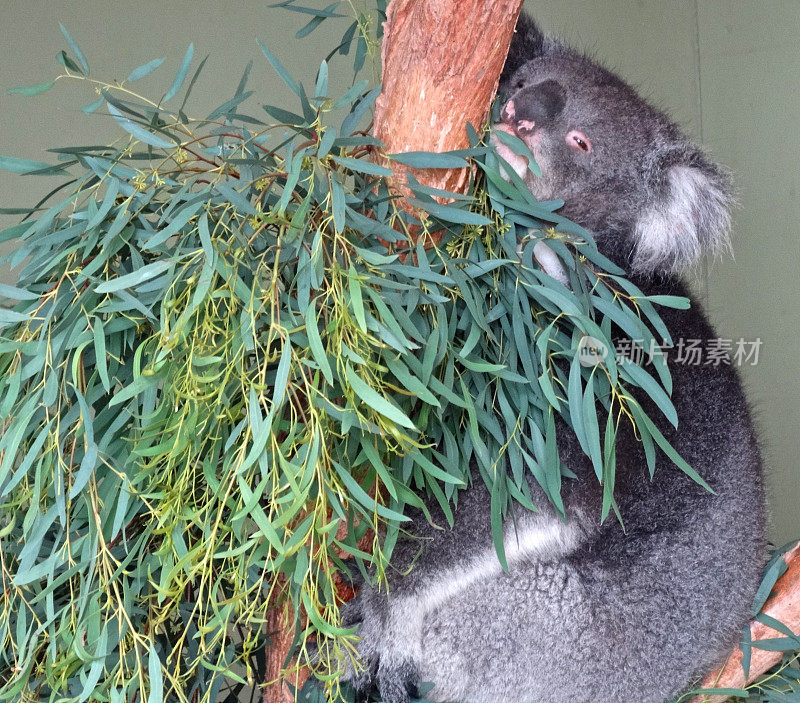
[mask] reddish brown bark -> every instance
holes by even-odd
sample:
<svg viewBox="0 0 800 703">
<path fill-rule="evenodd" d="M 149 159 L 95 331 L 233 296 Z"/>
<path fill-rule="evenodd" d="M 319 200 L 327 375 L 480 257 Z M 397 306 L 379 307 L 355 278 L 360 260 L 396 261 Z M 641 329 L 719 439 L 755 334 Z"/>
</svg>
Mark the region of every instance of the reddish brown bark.
<svg viewBox="0 0 800 703">
<path fill-rule="evenodd" d="M 388 8 L 382 52 L 383 68 L 382 91 L 376 102 L 373 134 L 384 142 L 386 153 L 417 151 L 441 152 L 469 147 L 465 125 L 468 121 L 479 131 L 487 117 L 523 0 L 392 0 Z M 411 171 L 422 184 L 463 193 L 469 181 L 469 169 L 409 169 L 395 162 L 381 161 L 395 172 L 395 185 L 402 194 L 406 171 Z"/>
<path fill-rule="evenodd" d="M 296 700 L 294 694 L 287 681 L 291 683 L 295 688 L 300 689 L 309 675 L 306 670 L 295 671 L 289 674 L 284 679 L 283 670 L 293 639 L 294 633 L 284 607 L 276 607 L 268 613 L 266 629 L 269 637 L 269 643 L 266 649 L 266 685 L 264 689 L 262 699 L 263 703 L 292 703 Z"/>
<path fill-rule="evenodd" d="M 266 630 L 269 635 L 269 642 L 266 649 L 265 686 L 262 697 L 262 703 L 294 703 L 295 699 L 294 691 L 300 691 L 312 674 L 307 667 L 298 665 L 296 660 L 292 661 L 285 667 L 294 636 L 292 624 L 284 607 L 277 605 L 268 612 Z M 341 605 L 357 595 L 350 583 L 335 575 L 335 583 L 337 603 Z M 371 550 L 374 533 L 370 529 L 359 541 L 357 547 L 363 551 Z M 343 540 L 346 536 L 346 527 L 344 523 L 340 523 L 337 533 L 337 539 Z M 336 551 L 340 557 L 347 557 L 345 553 L 337 547 Z"/>
<path fill-rule="evenodd" d="M 800 542 L 795 547 L 785 554 L 784 558 L 788 564 L 788 569 L 776 583 L 771 596 L 762 608 L 762 612 L 783 623 L 793 632 L 800 632 Z M 742 665 L 742 651 L 737 647 L 722 667 L 708 675 L 703 681 L 702 688 L 741 688 L 753 681 L 780 661 L 782 653 L 752 648 L 749 677 L 746 682 Z M 785 637 L 784 633 L 779 632 L 761 622 L 753 620 L 750 627 L 752 642 L 772 638 Z M 705 695 L 694 697 L 690 703 L 717 703 L 728 700 L 727 696 Z"/>
</svg>

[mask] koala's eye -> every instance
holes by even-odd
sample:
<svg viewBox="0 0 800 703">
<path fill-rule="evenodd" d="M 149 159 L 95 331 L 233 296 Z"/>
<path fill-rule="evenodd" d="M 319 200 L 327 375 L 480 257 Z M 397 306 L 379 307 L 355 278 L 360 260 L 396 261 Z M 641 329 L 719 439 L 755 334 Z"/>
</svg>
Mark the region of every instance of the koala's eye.
<svg viewBox="0 0 800 703">
<path fill-rule="evenodd" d="M 515 85 L 516 90 L 520 90 L 525 86 L 525 82 L 523 80 L 519 80 Z"/>
<path fill-rule="evenodd" d="M 586 136 L 586 135 L 578 130 L 571 130 L 566 136 L 566 141 L 569 147 L 574 151 L 586 154 L 590 153 L 592 150 L 592 145 L 590 141 Z"/>
</svg>

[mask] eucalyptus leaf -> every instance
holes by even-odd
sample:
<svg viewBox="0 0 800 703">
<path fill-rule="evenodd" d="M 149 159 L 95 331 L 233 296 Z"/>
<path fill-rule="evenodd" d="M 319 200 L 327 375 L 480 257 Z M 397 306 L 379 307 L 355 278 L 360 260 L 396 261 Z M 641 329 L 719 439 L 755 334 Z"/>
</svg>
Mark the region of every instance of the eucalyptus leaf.
<svg viewBox="0 0 800 703">
<path fill-rule="evenodd" d="M 42 94 L 52 88 L 56 81 L 53 80 L 29 86 L 18 87 L 7 90 L 7 93 L 12 94 L 20 94 L 26 96 L 34 96 Z"/>
<path fill-rule="evenodd" d="M 136 68 L 128 75 L 127 80 L 129 82 L 137 81 L 151 73 L 163 64 L 164 58 L 152 60 Z"/>
<path fill-rule="evenodd" d="M 166 102 L 173 98 L 178 93 L 186 77 L 194 55 L 194 44 L 191 42 L 184 57 L 177 73 L 170 87 L 164 97 L 162 102 Z"/>
</svg>

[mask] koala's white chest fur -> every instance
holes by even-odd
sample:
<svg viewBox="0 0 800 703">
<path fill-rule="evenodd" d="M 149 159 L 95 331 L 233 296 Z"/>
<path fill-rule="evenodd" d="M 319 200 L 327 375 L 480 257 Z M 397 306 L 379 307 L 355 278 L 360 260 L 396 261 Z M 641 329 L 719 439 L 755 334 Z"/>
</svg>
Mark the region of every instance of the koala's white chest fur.
<svg viewBox="0 0 800 703">
<path fill-rule="evenodd" d="M 534 517 L 530 522 L 516 527 L 510 525 L 504 538 L 504 548 L 509 567 L 524 561 L 543 561 L 558 557 L 570 551 L 577 544 L 579 531 L 574 523 L 565 523 L 554 518 L 544 519 Z M 416 599 L 416 606 L 420 611 L 428 612 L 436 608 L 449 598 L 476 582 L 488 578 L 494 578 L 503 572 L 494 547 L 490 545 L 485 552 L 477 556 L 472 560 L 448 571 L 426 585 L 426 589 Z"/>
<path fill-rule="evenodd" d="M 489 545 L 484 552 L 465 562 L 461 562 L 439 573 L 414 592 L 393 597 L 392 592 L 388 592 L 389 610 L 387 622 L 389 634 L 386 641 L 397 643 L 421 656 L 422 626 L 425 615 L 440 607 L 463 590 L 480 581 L 501 577 L 503 570 L 493 545 Z M 578 544 L 580 531 L 576 523 L 565 523 L 555 518 L 530 515 L 528 519 L 517 525 L 509 524 L 505 530 L 504 547 L 509 569 L 520 562 L 546 561 L 558 558 L 571 551 Z"/>
</svg>

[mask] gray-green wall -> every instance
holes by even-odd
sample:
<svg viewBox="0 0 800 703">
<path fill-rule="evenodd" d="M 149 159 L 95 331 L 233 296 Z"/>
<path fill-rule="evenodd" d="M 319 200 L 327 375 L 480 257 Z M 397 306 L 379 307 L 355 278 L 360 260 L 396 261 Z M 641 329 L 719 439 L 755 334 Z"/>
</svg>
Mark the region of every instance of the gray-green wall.
<svg viewBox="0 0 800 703">
<path fill-rule="evenodd" d="M 800 3 L 794 0 L 528 0 L 525 5 L 547 28 L 603 59 L 710 148 L 711 152 L 734 171 L 739 194 L 734 243 L 735 257 L 706 266 L 693 281 L 724 339 L 762 339 L 759 363 L 742 370 L 762 433 L 773 516 L 772 536 L 778 543 L 800 535 L 800 473 L 795 442 L 800 429 L 800 353 L 796 353 L 800 324 L 798 164 L 800 157 L 800 136 L 795 123 L 800 110 Z M 131 69 L 152 58 L 167 57 L 163 69 L 142 81 L 142 89 L 164 90 L 191 40 L 195 43 L 197 58 L 212 54 L 193 98 L 192 114 L 204 114 L 229 97 L 248 59 L 256 61 L 250 79 L 260 101 L 286 105 L 291 97 L 262 57 L 255 40 L 261 38 L 281 56 L 308 85 L 319 62 L 344 27 L 328 21 L 309 38 L 297 43 L 292 37 L 308 18 L 268 7 L 269 1 L 213 2 L 198 0 L 111 2 L 107 0 L 0 0 L 0 154 L 46 160 L 45 148 L 56 145 L 100 143 L 115 131 L 103 115 L 87 120 L 77 109 L 94 98 L 88 86 L 79 91 L 60 85 L 38 99 L 4 94 L 6 88 L 37 83 L 57 74 L 55 55 L 64 45 L 57 23 L 64 23 L 88 55 L 94 75 L 123 79 Z M 51 186 L 44 179 L 32 180 L 0 172 L 0 206 L 31 204 Z M 3 268 L 0 279 L 12 282 L 14 274 Z M 15 219 L 0 215 L 0 226 L 12 225 Z"/>
</svg>

